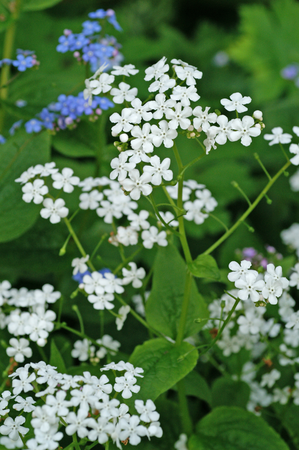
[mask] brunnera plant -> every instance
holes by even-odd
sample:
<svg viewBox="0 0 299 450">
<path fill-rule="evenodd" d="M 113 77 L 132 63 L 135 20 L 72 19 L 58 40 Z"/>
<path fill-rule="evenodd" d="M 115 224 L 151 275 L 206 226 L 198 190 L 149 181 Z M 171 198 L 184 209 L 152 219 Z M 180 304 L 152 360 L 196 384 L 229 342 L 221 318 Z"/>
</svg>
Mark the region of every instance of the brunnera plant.
<svg viewBox="0 0 299 450">
<path fill-rule="evenodd" d="M 0 341 L 7 357 L 1 388 L 0 411 L 0 444 L 3 448 L 54 449 L 91 449 L 99 444 L 107 449 L 128 445 L 141 445 L 145 448 L 208 449 L 216 448 L 243 449 L 250 447 L 281 450 L 298 447 L 296 422 L 288 420 L 299 404 L 299 379 L 297 375 L 299 312 L 294 309 L 296 292 L 299 287 L 299 266 L 294 258 L 286 265 L 282 256 L 269 245 L 263 255 L 250 247 L 237 252 L 235 260 L 221 270 L 211 254 L 242 224 L 267 193 L 278 178 L 292 165 L 299 165 L 299 146 L 279 126 L 263 136 L 271 145 L 278 144 L 282 149 L 284 164 L 276 174 L 270 175 L 257 154 L 256 159 L 268 180 L 257 197 L 251 201 L 239 185 L 235 185 L 249 205 L 229 229 L 223 222 L 225 233 L 194 259 L 185 226 L 187 220 L 199 226 L 209 218 L 217 220 L 217 201 L 206 186 L 185 176 L 191 166 L 204 164 L 210 154 L 229 141 L 248 147 L 264 128 L 262 112 L 257 110 L 246 115 L 251 98 L 237 92 L 219 101 L 226 114 L 201 106 L 196 84 L 203 74 L 197 68 L 179 59 L 162 58 L 146 69 L 144 79 L 148 87 L 148 97 L 140 100 L 137 88 L 128 83 L 139 71 L 133 64 L 119 65 L 122 59 L 116 39 L 100 35 L 105 20 L 119 30 L 114 12 L 101 10 L 88 14 L 93 21 L 84 21 L 82 33 L 76 34 L 67 29 L 60 39 L 57 50 L 61 52 L 71 51 L 80 63 L 91 67 L 94 74 L 85 79 L 85 89 L 76 96 L 61 94 L 55 102 L 24 124 L 26 133 L 39 137 L 73 131 L 80 127 L 80 120 L 84 115 L 101 125 L 103 110 L 113 108 L 109 117 L 111 132 L 119 156 L 111 158 L 109 178 L 105 173 L 80 179 L 70 167 L 59 169 L 54 161 L 41 161 L 19 172 L 14 184 L 25 208 L 36 204 L 40 217 L 54 226 L 65 224 L 65 242 L 60 251 L 61 256 L 67 254 L 71 240 L 76 245 L 77 255 L 71 263 L 74 286 L 72 297 L 81 301 L 73 307 L 76 318 L 75 326 L 64 321 L 64 306 L 68 299 L 49 282 L 37 289 L 14 288 L 8 279 L 0 284 L 1 327 L 8 338 Z M 88 210 L 108 232 L 99 232 L 92 252 L 87 253 L 76 229 Z M 129 314 L 147 331 L 146 339 L 134 341 L 134 350 L 130 356 L 120 352 L 124 324 Z M 70 352 L 75 364 L 68 365 L 55 339 L 58 332 L 76 337 Z M 193 140 L 198 143 L 198 157 L 184 165 L 178 137 Z M 299 254 L 298 227 L 296 223 L 281 233 L 282 240 Z M 205 298 L 200 289 L 200 282 L 220 284 L 223 295 Z M 98 325 L 98 339 L 90 335 L 85 308 L 87 304 L 92 306 Z M 35 65 L 36 58 L 23 52 L 15 65 L 20 72 Z M 102 258 L 101 248 L 109 244 L 118 257 L 114 265 Z M 151 268 L 141 262 L 140 254 L 153 250 L 155 257 Z M 288 435 L 282 439 L 272 425 L 274 415 Z M 12 133 L 21 136 L 18 151 L 25 143 L 24 132 L 16 131 L 23 123 L 13 124 Z M 76 201 L 76 210 L 68 204 L 69 193 Z M 113 327 L 119 337 L 119 342 L 107 333 Z M 282 144 L 289 144 L 292 157 L 288 156 Z M 293 133 L 299 137 L 299 127 L 293 127 Z M 9 141 L 0 148 L 9 148 Z"/>
</svg>

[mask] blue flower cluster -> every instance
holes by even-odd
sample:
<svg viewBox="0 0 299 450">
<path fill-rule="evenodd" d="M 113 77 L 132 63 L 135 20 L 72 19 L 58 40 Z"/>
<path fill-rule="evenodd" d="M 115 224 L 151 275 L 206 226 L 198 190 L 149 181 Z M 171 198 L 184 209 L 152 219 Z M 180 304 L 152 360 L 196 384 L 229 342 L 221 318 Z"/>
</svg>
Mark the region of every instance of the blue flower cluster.
<svg viewBox="0 0 299 450">
<path fill-rule="evenodd" d="M 88 104 L 88 100 L 84 100 L 83 93 L 82 91 L 76 96 L 71 95 L 67 96 L 62 94 L 58 97 L 57 102 L 51 104 L 40 112 L 37 117 L 30 120 L 24 124 L 27 133 L 38 132 L 44 128 L 57 131 L 72 127 L 76 123 L 80 121 L 80 119 L 83 115 L 90 116 L 91 120 L 95 120 L 97 116 L 101 114 L 102 110 L 106 110 L 115 105 L 108 99 L 104 97 L 95 97 L 93 100 L 91 105 Z M 11 130 L 16 128 L 21 121 L 17 121 L 11 128 Z"/>
<path fill-rule="evenodd" d="M 0 60 L 0 68 L 4 65 L 12 65 L 17 68 L 18 71 L 23 72 L 29 68 L 39 65 L 39 63 L 36 59 L 36 55 L 33 52 L 25 50 L 18 49 L 17 52 L 16 60 L 7 59 L 7 58 Z"/>
<path fill-rule="evenodd" d="M 117 21 L 113 10 L 106 10 L 100 9 L 95 12 L 89 13 L 89 17 L 96 20 L 88 20 L 82 23 L 83 31 L 77 35 L 68 29 L 64 30 L 64 34 L 59 39 L 59 44 L 56 48 L 58 52 L 64 53 L 69 51 L 74 52 L 74 56 L 78 61 L 86 64 L 89 63 L 93 72 L 94 72 L 105 63 L 107 64 L 106 70 L 114 65 L 118 65 L 121 61 L 123 57 L 119 51 L 120 46 L 115 38 L 110 36 L 102 37 L 98 34 L 102 29 L 102 27 L 98 20 L 106 20 L 113 25 L 116 30 L 120 31 L 121 29 Z"/>
<path fill-rule="evenodd" d="M 72 276 L 73 280 L 77 281 L 79 284 L 83 282 L 83 277 L 86 275 L 90 275 L 91 277 L 91 272 L 88 270 L 83 273 L 78 272 L 77 274 Z M 102 268 L 104 269 L 98 270 L 98 271 L 100 274 L 105 275 L 105 273 L 112 273 L 112 271 L 111 270 L 107 268 Z"/>
<path fill-rule="evenodd" d="M 299 64 L 295 63 L 291 64 L 290 64 L 282 69 L 280 73 L 282 77 L 283 78 L 289 80 L 293 80 L 296 86 L 299 87 Z"/>
</svg>

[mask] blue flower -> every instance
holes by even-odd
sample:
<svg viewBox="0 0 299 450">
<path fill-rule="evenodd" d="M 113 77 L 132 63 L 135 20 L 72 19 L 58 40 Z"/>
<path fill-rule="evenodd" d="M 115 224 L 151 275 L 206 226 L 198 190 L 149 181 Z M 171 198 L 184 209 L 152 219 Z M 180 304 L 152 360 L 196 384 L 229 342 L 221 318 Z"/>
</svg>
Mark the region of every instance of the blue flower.
<svg viewBox="0 0 299 450">
<path fill-rule="evenodd" d="M 15 134 L 15 130 L 19 128 L 22 125 L 23 121 L 22 119 L 18 121 L 13 124 L 9 130 L 9 134 L 12 135 L 14 135 Z"/>
<path fill-rule="evenodd" d="M 106 17 L 106 11 L 103 9 L 98 9 L 97 11 L 89 13 L 88 16 L 93 19 L 102 19 Z"/>
<path fill-rule="evenodd" d="M 91 35 L 100 31 L 101 31 L 101 26 L 95 21 L 89 21 L 89 20 L 82 23 L 83 28 L 83 32 L 82 33 L 87 36 Z"/>
<path fill-rule="evenodd" d="M 6 138 L 2 135 L 0 135 L 0 144 L 4 144 L 6 142 Z"/>
<path fill-rule="evenodd" d="M 83 277 L 86 275 L 91 275 L 91 272 L 88 270 L 82 273 L 78 272 L 77 274 L 72 276 L 73 279 L 79 283 L 79 284 L 83 282 Z M 105 276 L 105 273 L 112 273 L 110 269 L 106 268 L 104 268 L 100 270 L 97 272 Z"/>
<path fill-rule="evenodd" d="M 47 108 L 43 108 L 43 109 L 39 115 L 40 119 L 42 120 L 42 124 L 45 128 L 49 129 L 53 129 L 54 127 L 54 121 L 56 117 L 56 115 L 55 114 L 50 112 Z"/>
<path fill-rule="evenodd" d="M 31 56 L 25 56 L 21 54 L 20 53 L 17 57 L 17 60 L 12 61 L 12 65 L 15 67 L 17 67 L 18 71 L 24 72 L 28 67 L 29 68 L 33 67 L 33 66 L 35 62 L 34 58 Z"/>
<path fill-rule="evenodd" d="M 67 36 L 63 35 L 59 37 L 58 42 L 59 40 L 59 44 L 56 48 L 57 51 L 63 53 L 64 53 L 71 50 L 71 48 L 74 44 L 75 40 L 74 34 L 71 34 Z"/>
<path fill-rule="evenodd" d="M 291 80 L 295 79 L 298 74 L 298 64 L 290 64 L 281 70 L 281 74 L 282 78 L 289 80 Z"/>
<path fill-rule="evenodd" d="M 36 119 L 31 119 L 31 120 L 25 123 L 25 128 L 27 133 L 38 132 L 42 129 L 42 122 Z"/>
</svg>

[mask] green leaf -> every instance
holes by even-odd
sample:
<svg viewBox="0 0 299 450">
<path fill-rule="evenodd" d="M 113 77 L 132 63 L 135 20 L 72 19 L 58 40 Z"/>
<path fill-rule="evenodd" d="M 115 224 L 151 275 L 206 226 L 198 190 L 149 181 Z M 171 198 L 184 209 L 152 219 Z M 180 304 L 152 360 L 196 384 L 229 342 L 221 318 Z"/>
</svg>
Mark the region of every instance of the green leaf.
<svg viewBox="0 0 299 450">
<path fill-rule="evenodd" d="M 212 400 L 212 396 L 211 391 L 206 381 L 200 374 L 194 370 L 186 376 L 184 380 L 185 388 L 185 394 L 188 396 L 193 396 L 205 401 L 211 406 Z M 176 386 L 173 390 L 177 390 Z"/>
<path fill-rule="evenodd" d="M 23 172 L 33 165 L 46 163 L 49 159 L 50 149 L 50 138 L 49 134 L 44 132 L 37 135 L 29 135 L 22 130 L 4 144 L 0 146 L 0 208 L 1 212 L 0 219 L 0 242 L 6 242 L 16 238 L 21 235 L 33 225 L 39 215 L 40 205 L 29 204 L 22 201 L 22 192 L 20 184 L 15 181 Z"/>
<path fill-rule="evenodd" d="M 153 285 L 151 292 L 146 304 L 146 317 L 149 324 L 158 331 L 174 339 L 176 338 L 181 314 L 187 270 L 187 266 L 177 250 L 174 246 L 169 244 L 167 247 L 159 247 L 154 265 Z M 208 318 L 208 311 L 203 298 L 198 292 L 195 282 L 192 279 L 192 284 L 184 336 L 187 337 L 196 333 L 202 328 L 203 323 L 196 323 L 195 320 L 199 318 Z"/>
<path fill-rule="evenodd" d="M 197 257 L 192 263 L 188 264 L 188 268 L 191 273 L 196 277 L 201 278 L 211 278 L 217 280 L 221 279 L 220 278 L 220 273 L 217 264 L 215 260 L 212 256 L 202 254 Z"/>
<path fill-rule="evenodd" d="M 289 450 L 289 448 L 276 432 L 260 417 L 255 416 L 254 414 L 237 407 L 219 407 L 203 418 L 197 425 L 196 430 L 196 434 L 192 435 L 188 443 L 189 450 L 283 450 Z"/>
<path fill-rule="evenodd" d="M 97 123 L 93 123 L 85 121 L 79 123 L 77 128 L 73 130 L 65 130 L 61 131 L 54 136 L 53 141 L 53 145 L 56 150 L 64 155 L 74 157 L 86 157 L 95 156 L 95 153 L 98 148 L 99 140 L 99 127 Z"/>
<path fill-rule="evenodd" d="M 32 11 L 43 10 L 53 6 L 61 2 L 63 0 L 25 0 L 23 4 L 22 9 L 25 11 Z"/>
<path fill-rule="evenodd" d="M 51 345 L 50 360 L 49 364 L 53 366 L 57 367 L 57 371 L 60 373 L 66 373 L 66 369 L 64 361 L 55 343 L 54 339 L 51 340 Z"/>
<path fill-rule="evenodd" d="M 222 377 L 217 379 L 214 383 L 212 387 L 212 407 L 214 408 L 218 406 L 233 406 L 246 408 L 247 402 L 248 404 L 250 394 L 250 390 L 249 385 L 242 381 L 235 381 L 229 378 Z"/>
<path fill-rule="evenodd" d="M 154 339 L 145 342 L 142 346 L 137 346 L 131 356 L 130 361 L 133 365 L 144 369 L 144 377 L 137 380 L 141 388 L 137 397 L 144 400 L 149 399 L 155 400 L 161 394 L 169 389 L 193 370 L 196 364 L 198 356 L 198 352 L 191 344 L 184 342 L 178 346 L 175 346 L 171 343 L 163 339 Z M 178 359 L 183 356 L 186 356 L 181 360 Z"/>
</svg>

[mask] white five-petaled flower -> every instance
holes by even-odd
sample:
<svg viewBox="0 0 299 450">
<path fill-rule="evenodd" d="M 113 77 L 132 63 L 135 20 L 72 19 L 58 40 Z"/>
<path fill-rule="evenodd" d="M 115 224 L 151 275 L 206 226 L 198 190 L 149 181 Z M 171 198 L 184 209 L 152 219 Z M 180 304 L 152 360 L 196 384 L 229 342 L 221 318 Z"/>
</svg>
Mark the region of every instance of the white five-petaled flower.
<svg viewBox="0 0 299 450">
<path fill-rule="evenodd" d="M 113 169 L 111 173 L 110 174 L 110 178 L 113 180 L 117 178 L 119 182 L 122 182 L 126 177 L 128 172 L 129 172 L 136 167 L 136 164 L 132 162 L 130 163 L 127 162 L 128 156 L 125 152 L 121 152 L 119 156 L 113 159 L 112 160 L 110 164 L 112 169 Z"/>
<path fill-rule="evenodd" d="M 71 193 L 74 189 L 74 186 L 78 185 L 80 181 L 79 177 L 75 176 L 73 176 L 73 170 L 69 168 L 64 168 L 63 170 L 62 168 L 62 173 L 56 173 L 52 174 L 52 179 L 54 180 L 53 187 L 56 189 L 63 189 L 63 191 L 67 193 Z"/>
<path fill-rule="evenodd" d="M 131 374 L 127 372 L 126 372 L 124 376 L 122 377 L 116 377 L 115 379 L 116 383 L 114 385 L 114 390 L 117 392 L 121 392 L 122 397 L 126 399 L 132 397 L 132 393 L 138 393 L 140 389 L 140 386 L 136 385 L 137 379 Z"/>
<path fill-rule="evenodd" d="M 195 79 L 201 79 L 203 74 L 202 72 L 198 70 L 195 66 L 190 65 L 187 63 L 179 59 L 172 59 L 170 63 L 174 64 L 174 69 L 179 79 L 184 80 L 186 80 L 187 87 L 188 86 L 197 84 Z"/>
<path fill-rule="evenodd" d="M 32 184 L 31 182 L 25 184 L 22 188 L 23 193 L 24 193 L 22 197 L 23 200 L 28 203 L 32 201 L 32 199 L 35 204 L 39 204 L 43 202 L 44 198 L 43 196 L 47 194 L 48 192 L 48 187 L 44 185 L 44 180 L 39 179 L 35 179 Z"/>
<path fill-rule="evenodd" d="M 139 288 L 143 285 L 141 280 L 145 277 L 146 273 L 143 267 L 137 268 L 137 267 L 136 263 L 132 262 L 131 261 L 128 265 L 130 266 L 130 270 L 129 270 L 124 267 L 122 270 L 123 277 L 124 277 L 122 281 L 124 285 L 126 285 L 132 282 L 132 286 L 135 288 Z"/>
<path fill-rule="evenodd" d="M 174 87 L 176 83 L 174 79 L 170 78 L 166 73 L 165 75 L 163 75 L 149 86 L 148 91 L 151 92 L 159 91 L 159 93 L 162 93 Z"/>
<path fill-rule="evenodd" d="M 108 73 L 102 73 L 99 78 L 98 80 L 94 79 L 90 80 L 89 84 L 89 88 L 91 91 L 92 95 L 97 95 L 101 93 L 105 93 L 111 90 L 111 85 L 113 82 L 115 78 L 113 75 L 109 75 Z"/>
<path fill-rule="evenodd" d="M 141 236 L 143 240 L 143 246 L 148 249 L 150 249 L 153 247 L 154 243 L 156 243 L 160 246 L 164 247 L 168 245 L 168 242 L 166 238 L 167 235 L 165 231 L 161 231 L 159 234 L 159 230 L 155 226 L 151 226 L 148 230 L 144 230 L 141 235 Z"/>
<path fill-rule="evenodd" d="M 88 269 L 88 267 L 86 263 L 88 261 L 89 257 L 89 255 L 84 256 L 86 257 L 78 258 L 74 258 L 71 263 L 72 267 L 74 267 L 73 271 L 73 275 L 76 275 L 79 271 L 79 273 L 83 273 L 87 271 Z"/>
<path fill-rule="evenodd" d="M 113 66 L 113 70 L 111 72 L 112 75 L 119 75 L 128 76 L 137 74 L 139 72 L 138 68 L 137 70 L 133 64 L 127 64 L 129 65 L 119 66 Z"/>
<path fill-rule="evenodd" d="M 272 134 L 265 134 L 263 138 L 270 141 L 269 144 L 271 146 L 275 144 L 281 143 L 284 144 L 290 143 L 292 138 L 292 135 L 287 133 L 283 133 L 283 129 L 280 127 L 276 127 L 271 130 L 272 132 Z"/>
<path fill-rule="evenodd" d="M 144 173 L 149 173 L 151 176 L 151 183 L 154 185 L 159 186 L 162 182 L 162 178 L 167 181 L 171 181 L 173 178 L 173 174 L 172 170 L 168 170 L 171 162 L 170 158 L 166 158 L 161 162 L 160 163 L 160 158 L 156 155 L 150 158 L 150 160 L 151 165 L 149 166 L 144 166 Z"/>
<path fill-rule="evenodd" d="M 241 261 L 240 265 L 235 261 L 231 261 L 229 264 L 229 268 L 232 272 L 228 274 L 228 277 L 229 281 L 234 282 L 243 277 L 248 273 L 251 266 L 251 262 L 246 260 L 242 260 L 244 261 Z"/>
<path fill-rule="evenodd" d="M 155 77 L 156 81 L 159 78 L 166 72 L 169 70 L 169 66 L 166 62 L 166 57 L 164 57 L 155 64 L 149 67 L 145 70 L 146 75 L 144 79 L 146 81 L 148 81 Z"/>
<path fill-rule="evenodd" d="M 117 330 L 119 331 L 121 330 L 129 312 L 130 312 L 130 308 L 127 304 L 126 306 L 123 306 L 119 309 L 118 314 L 119 316 L 121 316 L 116 318 L 116 322 Z"/>
<path fill-rule="evenodd" d="M 25 362 L 24 361 L 25 357 L 27 357 L 27 358 L 32 356 L 32 351 L 30 347 L 29 346 L 29 342 L 28 340 L 24 338 L 20 338 L 19 340 L 15 338 L 11 338 L 9 341 L 10 346 L 6 350 L 7 355 L 14 358 L 16 362 L 21 363 Z"/>
<path fill-rule="evenodd" d="M 137 88 L 131 88 L 127 83 L 121 82 L 118 89 L 116 88 L 111 89 L 110 93 L 113 97 L 113 102 L 117 104 L 120 104 L 126 101 L 130 102 L 134 100 L 137 95 L 138 91 Z"/>
<path fill-rule="evenodd" d="M 292 153 L 296 155 L 290 159 L 290 162 L 294 165 L 298 166 L 299 164 L 299 145 L 295 144 L 291 144 L 289 150 Z"/>
<path fill-rule="evenodd" d="M 158 126 L 156 125 L 152 125 L 151 129 L 152 133 L 152 141 L 155 147 L 160 147 L 162 142 L 165 148 L 169 148 L 173 147 L 173 139 L 177 138 L 178 132 L 174 129 L 169 128 L 167 120 L 163 120 L 159 122 Z"/>
<path fill-rule="evenodd" d="M 94 210 L 98 208 L 99 207 L 99 203 L 103 198 L 103 194 L 97 190 L 95 189 L 90 192 L 86 193 L 82 193 L 79 198 L 80 200 L 79 207 L 83 210 L 88 210 L 86 209 Z"/>
<path fill-rule="evenodd" d="M 237 111 L 238 113 L 242 113 L 248 110 L 249 109 L 243 105 L 250 103 L 252 99 L 248 96 L 242 97 L 242 96 L 238 91 L 237 93 L 233 93 L 230 97 L 230 101 L 229 99 L 222 99 L 220 102 L 225 108 L 228 111 Z"/>
<path fill-rule="evenodd" d="M 4 422 L 4 424 L 0 426 L 0 433 L 4 435 L 8 435 L 11 440 L 16 442 L 19 438 L 19 432 L 23 437 L 29 430 L 29 428 L 26 428 L 22 426 L 25 422 L 25 418 L 23 416 L 19 416 L 14 419 L 10 417 L 7 417 Z"/>
<path fill-rule="evenodd" d="M 150 195 L 152 191 L 152 187 L 149 183 L 152 177 L 151 174 L 145 172 L 141 176 L 138 169 L 134 169 L 129 172 L 130 179 L 125 179 L 122 183 L 123 187 L 126 191 L 130 192 L 130 195 L 133 200 L 139 200 L 141 193 L 146 196 Z"/>
<path fill-rule="evenodd" d="M 112 127 L 111 132 L 112 130 L 112 135 L 115 136 L 121 133 L 122 131 L 127 132 L 131 131 L 133 127 L 133 123 L 135 123 L 135 118 L 132 114 L 132 108 L 123 108 L 120 115 L 117 113 L 113 113 L 109 118 L 111 122 L 117 124 Z"/>
<path fill-rule="evenodd" d="M 170 120 L 169 124 L 169 128 L 172 129 L 176 129 L 180 126 L 183 130 L 185 130 L 190 126 L 191 122 L 188 118 L 192 113 L 192 108 L 188 106 L 182 108 L 183 105 L 181 103 L 177 103 L 174 110 L 170 109 L 166 111 L 166 118 Z"/>
<path fill-rule="evenodd" d="M 209 113 L 209 111 L 210 107 L 207 107 L 203 110 L 201 106 L 194 107 L 193 114 L 195 117 L 193 120 L 193 124 L 195 129 L 197 130 L 201 128 L 205 133 L 210 127 L 210 123 L 215 123 L 217 119 L 217 114 L 215 113 Z"/>
<path fill-rule="evenodd" d="M 48 198 L 43 201 L 43 205 L 44 207 L 40 212 L 42 218 L 47 219 L 49 218 L 50 222 L 54 224 L 60 222 L 61 218 L 65 218 L 68 214 L 69 210 L 65 206 L 65 201 L 62 199 L 58 199 L 54 201 L 50 198 Z"/>
<path fill-rule="evenodd" d="M 258 301 L 260 297 L 260 292 L 264 286 L 264 280 L 257 280 L 258 276 L 258 272 L 253 270 L 248 273 L 244 275 L 244 278 L 239 279 L 235 282 L 235 286 L 239 289 L 238 293 L 238 297 L 244 301 L 248 299 L 248 296 L 254 302 Z"/>
<path fill-rule="evenodd" d="M 261 133 L 261 129 L 254 126 L 254 119 L 250 116 L 245 116 L 241 119 L 233 119 L 231 122 L 231 127 L 233 131 L 230 132 L 230 140 L 235 141 L 241 138 L 241 143 L 245 146 L 249 146 L 252 141 L 251 137 L 258 137 Z"/>
</svg>

